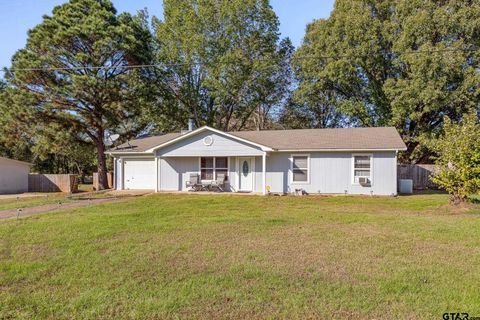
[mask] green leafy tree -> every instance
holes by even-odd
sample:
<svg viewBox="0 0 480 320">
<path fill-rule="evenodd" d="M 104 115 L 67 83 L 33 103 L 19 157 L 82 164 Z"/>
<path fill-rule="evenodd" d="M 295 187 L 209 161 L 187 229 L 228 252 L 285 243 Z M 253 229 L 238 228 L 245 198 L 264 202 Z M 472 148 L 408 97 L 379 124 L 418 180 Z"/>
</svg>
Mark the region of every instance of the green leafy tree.
<svg viewBox="0 0 480 320">
<path fill-rule="evenodd" d="M 320 123 L 327 126 L 346 125 L 371 126 L 394 125 L 400 130 L 406 141 L 408 150 L 403 159 L 414 162 L 428 160 L 431 154 L 426 151 L 425 142 L 441 131 L 444 116 L 448 115 L 453 121 L 459 121 L 464 113 L 477 109 L 480 96 L 479 52 L 480 36 L 480 0 L 467 1 L 451 0 L 443 1 L 421 0 L 337 0 L 333 12 L 328 19 L 316 21 L 309 25 L 302 45 L 295 55 L 294 64 L 299 83 L 295 96 L 297 103 L 308 111 Z"/>
<path fill-rule="evenodd" d="M 478 122 L 478 117 L 474 112 L 467 116 L 458 124 L 453 123 L 449 118 L 445 118 L 444 135 L 440 138 L 432 143 L 432 146 L 438 154 L 436 161 L 439 168 L 431 180 L 451 194 L 452 202 L 457 203 L 462 202 L 470 196 L 480 191 L 480 125 Z"/>
<path fill-rule="evenodd" d="M 15 94 L 15 90 L 9 87 L 4 83 L 0 85 L 0 156 L 26 161 L 32 161 L 33 155 L 31 148 L 33 144 L 31 133 L 33 128 L 32 121 L 34 117 L 26 112 L 28 110 L 24 106 L 32 102 L 26 97 L 19 94 Z"/>
<path fill-rule="evenodd" d="M 52 16 L 44 16 L 42 22 L 29 32 L 26 47 L 18 51 L 13 57 L 11 70 L 7 76 L 9 84 L 19 90 L 26 98 L 35 100 L 29 106 L 34 114 L 34 124 L 44 124 L 46 128 L 53 124 L 59 133 L 69 132 L 79 143 L 86 143 L 95 147 L 96 151 L 100 185 L 107 188 L 105 146 L 104 139 L 109 132 L 118 131 L 125 127 L 125 123 L 133 124 L 128 133 L 132 135 L 144 128 L 142 112 L 149 99 L 150 84 L 148 71 L 140 68 L 129 68 L 132 66 L 151 63 L 152 56 L 151 37 L 143 16 L 133 17 L 126 13 L 118 14 L 109 0 L 72 0 L 67 3 L 54 8 Z"/>
<path fill-rule="evenodd" d="M 158 61 L 165 66 L 160 81 L 164 97 L 171 97 L 170 103 L 160 103 L 157 113 L 166 115 L 178 123 L 185 124 L 188 118 L 193 118 L 198 126 L 207 124 L 225 130 L 239 130 L 250 127 L 261 129 L 267 127 L 273 110 L 287 95 L 291 74 L 289 60 L 294 50 L 289 40 L 279 41 L 279 21 L 267 0 L 164 0 L 164 21 L 156 20 L 154 24 L 158 46 Z"/>
<path fill-rule="evenodd" d="M 34 171 L 45 173 L 77 173 L 83 175 L 90 173 L 94 170 L 95 158 L 95 149 L 90 142 L 80 141 L 76 138 L 78 133 L 73 130 L 67 130 L 63 127 L 53 122 L 49 123 L 37 122 L 36 113 L 33 106 L 39 102 L 31 96 L 19 93 L 16 88 L 5 88 L 0 91 L 0 156 L 31 162 Z"/>
</svg>

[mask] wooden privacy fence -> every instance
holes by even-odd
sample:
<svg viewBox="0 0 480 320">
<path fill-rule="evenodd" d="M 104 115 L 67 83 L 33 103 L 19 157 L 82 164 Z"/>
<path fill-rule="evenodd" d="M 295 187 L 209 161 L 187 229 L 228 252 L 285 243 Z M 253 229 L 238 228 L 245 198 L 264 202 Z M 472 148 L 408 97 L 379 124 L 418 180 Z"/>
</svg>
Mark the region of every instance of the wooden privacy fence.
<svg viewBox="0 0 480 320">
<path fill-rule="evenodd" d="M 413 188 L 417 190 L 432 189 L 439 188 L 431 181 L 430 177 L 434 174 L 436 166 L 432 164 L 398 164 L 397 174 L 398 180 L 403 179 L 409 179 L 413 180 Z"/>
<path fill-rule="evenodd" d="M 29 192 L 59 192 L 74 193 L 78 191 L 78 182 L 77 175 L 65 174 L 29 174 L 28 181 L 28 186 Z"/>
<path fill-rule="evenodd" d="M 98 173 L 96 172 L 94 173 L 93 174 L 93 189 L 95 190 L 99 190 L 99 186 Z M 113 173 L 111 172 L 107 172 L 107 175 L 108 189 L 112 189 L 113 187 Z"/>
</svg>

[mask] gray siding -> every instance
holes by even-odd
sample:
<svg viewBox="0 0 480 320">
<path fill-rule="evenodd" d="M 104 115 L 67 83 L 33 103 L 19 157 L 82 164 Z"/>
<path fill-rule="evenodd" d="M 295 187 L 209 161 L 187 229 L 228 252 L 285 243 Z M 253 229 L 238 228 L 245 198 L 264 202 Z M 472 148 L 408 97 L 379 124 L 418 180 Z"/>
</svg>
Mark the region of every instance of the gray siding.
<svg viewBox="0 0 480 320">
<path fill-rule="evenodd" d="M 238 178 L 236 174 L 236 157 L 230 157 L 229 160 L 229 178 L 228 176 L 229 181 L 229 185 L 230 191 L 235 192 L 236 192 L 237 180 Z"/>
<path fill-rule="evenodd" d="M 271 192 L 286 193 L 293 192 L 295 188 L 304 189 L 310 193 L 343 194 L 346 190 L 348 194 L 363 194 L 370 195 L 373 190 L 373 195 L 391 195 L 397 193 L 396 170 L 396 152 L 369 152 L 373 155 L 372 174 L 372 187 L 364 187 L 352 184 L 352 155 L 356 152 L 316 152 L 304 153 L 310 155 L 310 183 L 296 184 L 291 183 L 290 161 L 291 153 L 272 153 L 267 156 L 267 178 L 266 185 L 270 186 Z M 159 168 L 158 189 L 162 191 L 186 191 L 185 184 L 191 173 L 199 173 L 199 155 L 190 157 L 170 157 L 160 158 L 158 162 Z M 255 156 L 254 191 L 261 194 L 263 185 L 262 178 L 262 156 Z M 236 191 L 237 179 L 236 156 L 229 157 L 229 178 L 232 191 Z M 122 181 L 120 161 L 116 159 L 116 174 L 115 181 L 119 189 Z M 206 156 L 219 155 L 210 153 Z"/>
<path fill-rule="evenodd" d="M 291 183 L 290 161 L 291 153 L 273 153 L 267 157 L 267 183 L 271 188 L 271 192 L 292 192 L 296 189 L 304 189 L 310 193 L 343 194 L 346 190 L 348 194 L 371 194 L 372 190 L 374 195 L 389 195 L 397 193 L 396 174 L 396 152 L 377 152 L 369 153 L 373 155 L 372 176 L 373 183 L 371 187 L 365 187 L 352 184 L 352 152 L 313 152 L 303 154 L 310 154 L 310 179 L 309 183 Z"/>
<path fill-rule="evenodd" d="M 186 181 L 188 181 L 191 173 L 198 173 L 199 169 L 199 162 L 198 158 L 194 157 L 186 157 L 182 158 L 163 158 L 159 159 L 159 190 L 164 191 L 186 191 Z"/>
<path fill-rule="evenodd" d="M 254 186 L 254 192 L 259 192 L 259 193 L 263 192 L 262 170 L 262 157 L 256 157 L 255 159 Z M 267 160 L 267 169 L 268 167 L 268 158 Z M 268 178 L 267 181 L 268 183 Z"/>
<path fill-rule="evenodd" d="M 262 153 L 261 149 L 239 141 L 217 134 L 206 131 L 208 132 L 203 132 L 158 150 L 156 155 L 164 157 L 176 157 L 180 156 L 185 157 L 212 156 L 230 156 L 234 155 L 236 156 L 261 155 Z M 203 139 L 208 136 L 210 136 L 214 139 L 212 145 L 208 146 L 204 144 Z"/>
<path fill-rule="evenodd" d="M 289 192 L 288 188 L 289 184 L 288 177 L 289 177 L 290 163 L 289 154 L 283 153 L 271 153 L 267 158 L 267 185 L 270 186 L 270 191 L 276 193 L 285 193 Z"/>
</svg>

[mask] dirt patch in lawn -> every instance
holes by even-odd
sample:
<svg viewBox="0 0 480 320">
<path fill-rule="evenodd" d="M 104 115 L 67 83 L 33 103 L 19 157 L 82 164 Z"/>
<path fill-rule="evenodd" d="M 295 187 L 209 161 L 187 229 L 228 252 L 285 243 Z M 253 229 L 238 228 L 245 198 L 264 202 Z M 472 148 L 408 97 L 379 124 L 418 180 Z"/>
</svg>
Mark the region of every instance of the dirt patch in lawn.
<svg viewBox="0 0 480 320">
<path fill-rule="evenodd" d="M 50 212 L 59 210 L 70 209 L 74 208 L 81 207 L 103 203 L 116 201 L 120 201 L 121 199 L 110 198 L 108 199 L 96 199 L 63 203 L 51 204 L 42 205 L 23 209 L 19 212 L 15 209 L 6 210 L 0 211 L 0 219 L 21 218 L 37 214 Z"/>
</svg>

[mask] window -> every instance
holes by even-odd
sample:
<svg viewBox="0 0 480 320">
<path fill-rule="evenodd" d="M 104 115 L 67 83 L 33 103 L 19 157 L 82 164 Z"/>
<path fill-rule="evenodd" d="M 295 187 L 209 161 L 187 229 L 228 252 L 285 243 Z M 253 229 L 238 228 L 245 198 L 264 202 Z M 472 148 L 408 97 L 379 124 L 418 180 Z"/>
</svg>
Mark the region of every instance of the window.
<svg viewBox="0 0 480 320">
<path fill-rule="evenodd" d="M 213 180 L 217 179 L 218 174 L 224 174 L 226 177 L 228 173 L 228 157 L 202 157 L 200 161 L 201 180 Z"/>
<path fill-rule="evenodd" d="M 353 158 L 353 183 L 355 184 L 359 184 L 359 178 L 367 178 L 369 183 L 371 183 L 371 155 L 354 155 Z"/>
<path fill-rule="evenodd" d="M 210 158 L 202 157 L 201 160 L 201 180 L 213 180 L 214 168 L 214 158 Z"/>
<path fill-rule="evenodd" d="M 307 155 L 295 155 L 293 156 L 292 157 L 292 181 L 295 182 L 304 182 L 308 183 L 309 179 L 308 180 L 309 174 L 309 156 Z"/>
<path fill-rule="evenodd" d="M 218 174 L 224 174 L 224 177 L 227 177 L 228 173 L 228 158 L 226 157 L 219 157 L 215 158 L 215 179 L 219 178 L 218 177 Z"/>
</svg>

